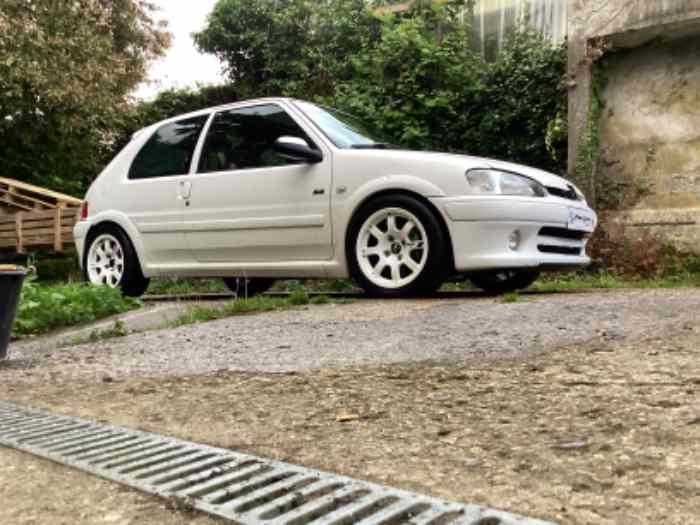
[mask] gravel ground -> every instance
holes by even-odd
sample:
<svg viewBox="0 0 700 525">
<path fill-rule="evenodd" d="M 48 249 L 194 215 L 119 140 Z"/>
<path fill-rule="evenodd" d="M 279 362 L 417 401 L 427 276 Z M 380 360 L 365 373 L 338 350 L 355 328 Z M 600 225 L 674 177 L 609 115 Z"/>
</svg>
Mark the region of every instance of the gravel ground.
<svg viewBox="0 0 700 525">
<path fill-rule="evenodd" d="M 402 301 L 359 301 L 350 305 L 320 306 L 262 315 L 235 317 L 209 323 L 143 333 L 99 343 L 58 349 L 51 339 L 13 344 L 10 348 L 10 362 L 0 368 L 0 381 L 21 379 L 36 380 L 37 375 L 53 380 L 91 377 L 95 379 L 198 374 L 223 370 L 280 372 L 362 364 L 516 357 L 601 336 L 611 339 L 637 338 L 661 334 L 683 323 L 695 320 L 700 307 L 700 289 L 675 289 L 551 295 L 526 295 L 521 303 L 504 303 L 499 300 L 477 296 L 448 300 Z"/>
<path fill-rule="evenodd" d="M 700 509 L 700 290 L 641 290 L 552 295 L 526 295 L 523 302 L 509 303 L 474 295 L 451 300 L 400 301 L 362 301 L 348 305 L 307 307 L 285 312 L 233 318 L 171 330 L 139 334 L 94 345 L 60 348 L 50 338 L 13 344 L 10 361 L 0 364 L 4 400 L 180 437 L 439 496 L 574 525 L 658 524 L 685 525 L 696 522 Z M 0 449 L 0 523 L 23 525 L 37 523 L 210 523 L 204 518 L 167 510 L 161 502 L 15 452 Z M 356 413 L 358 421 L 339 424 L 337 414 Z"/>
<path fill-rule="evenodd" d="M 361 366 L 285 373 L 222 372 L 196 376 L 128 379 L 104 384 L 90 380 L 4 384 L 4 398 L 17 403 L 120 424 L 308 466 L 450 499 L 490 506 L 567 525 L 691 525 L 700 515 L 700 323 L 694 322 L 658 338 L 626 342 L 599 338 L 584 345 L 571 345 L 522 359 Z M 0 449 L 0 523 L 24 524 L 39 523 L 101 524 L 99 516 L 117 516 L 116 523 L 182 523 L 184 517 L 177 513 L 167 520 L 158 502 L 95 482 L 93 487 L 85 476 L 64 472 L 48 464 Z M 356 414 L 357 420 L 346 424 L 336 421 L 339 414 Z"/>
</svg>

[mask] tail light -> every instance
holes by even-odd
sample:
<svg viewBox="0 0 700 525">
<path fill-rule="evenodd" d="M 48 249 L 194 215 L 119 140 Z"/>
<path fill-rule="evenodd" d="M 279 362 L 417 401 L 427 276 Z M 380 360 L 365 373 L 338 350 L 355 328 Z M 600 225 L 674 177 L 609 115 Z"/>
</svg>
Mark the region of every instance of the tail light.
<svg viewBox="0 0 700 525">
<path fill-rule="evenodd" d="M 80 221 L 84 221 L 88 219 L 89 211 L 89 206 L 88 201 L 83 201 L 81 205 L 80 216 Z"/>
</svg>

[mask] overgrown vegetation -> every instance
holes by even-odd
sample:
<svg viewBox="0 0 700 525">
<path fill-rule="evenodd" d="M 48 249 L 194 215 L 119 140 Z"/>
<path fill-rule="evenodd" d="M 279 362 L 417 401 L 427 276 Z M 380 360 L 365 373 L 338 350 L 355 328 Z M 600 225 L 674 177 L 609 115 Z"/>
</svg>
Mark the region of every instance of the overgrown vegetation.
<svg viewBox="0 0 700 525">
<path fill-rule="evenodd" d="M 45 285 L 30 280 L 24 283 L 17 317 L 13 330 L 13 336 L 22 337 L 42 334 L 57 329 L 94 321 L 140 307 L 140 301 L 123 297 L 120 291 L 105 287 L 98 287 L 85 284 Z"/>
</svg>

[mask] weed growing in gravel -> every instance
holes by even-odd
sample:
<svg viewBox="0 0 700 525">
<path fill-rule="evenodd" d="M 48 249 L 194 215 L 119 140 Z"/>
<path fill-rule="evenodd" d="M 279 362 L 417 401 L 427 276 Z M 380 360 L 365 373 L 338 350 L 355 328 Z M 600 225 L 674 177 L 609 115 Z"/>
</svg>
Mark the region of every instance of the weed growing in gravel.
<svg viewBox="0 0 700 525">
<path fill-rule="evenodd" d="M 71 346 L 97 342 L 108 339 L 123 337 L 128 336 L 128 331 L 124 322 L 120 320 L 116 320 L 111 328 L 91 331 L 87 336 L 74 336 L 68 340 L 67 345 Z"/>
<path fill-rule="evenodd" d="M 293 305 L 304 305 L 309 304 L 310 300 L 305 288 L 300 285 L 292 289 L 288 299 L 289 303 Z"/>
</svg>

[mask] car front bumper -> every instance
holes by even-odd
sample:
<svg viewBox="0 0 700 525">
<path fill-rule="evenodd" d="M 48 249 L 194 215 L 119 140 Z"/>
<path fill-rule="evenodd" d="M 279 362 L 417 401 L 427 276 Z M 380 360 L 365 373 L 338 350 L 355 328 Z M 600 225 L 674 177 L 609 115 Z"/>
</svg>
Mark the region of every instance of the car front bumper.
<svg viewBox="0 0 700 525">
<path fill-rule="evenodd" d="M 482 197 L 469 197 L 433 198 L 432 202 L 443 214 L 450 234 L 453 247 L 455 269 L 460 272 L 496 269 L 536 268 L 547 269 L 587 266 L 591 261 L 585 252 L 590 233 L 568 228 L 571 211 L 583 211 L 593 216 L 594 225 L 598 222 L 595 214 L 585 203 L 556 198 Z M 520 240 L 515 248 L 510 245 L 513 238 Z"/>
</svg>

